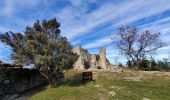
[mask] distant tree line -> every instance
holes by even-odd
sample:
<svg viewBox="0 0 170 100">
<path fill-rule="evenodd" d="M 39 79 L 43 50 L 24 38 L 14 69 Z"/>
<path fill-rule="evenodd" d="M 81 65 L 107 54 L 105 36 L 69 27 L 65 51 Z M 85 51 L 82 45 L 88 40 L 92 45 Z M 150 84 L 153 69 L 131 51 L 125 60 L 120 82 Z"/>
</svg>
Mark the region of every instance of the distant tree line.
<svg viewBox="0 0 170 100">
<path fill-rule="evenodd" d="M 170 62 L 167 61 L 169 60 L 164 58 L 163 60 L 159 60 L 157 61 L 154 59 L 149 59 L 151 60 L 145 59 L 141 60 L 139 63 L 138 69 L 140 70 L 149 71 L 170 71 Z M 129 68 L 131 68 L 131 64 L 130 66 L 131 62 L 127 61 L 129 62 L 126 63 Z"/>
</svg>

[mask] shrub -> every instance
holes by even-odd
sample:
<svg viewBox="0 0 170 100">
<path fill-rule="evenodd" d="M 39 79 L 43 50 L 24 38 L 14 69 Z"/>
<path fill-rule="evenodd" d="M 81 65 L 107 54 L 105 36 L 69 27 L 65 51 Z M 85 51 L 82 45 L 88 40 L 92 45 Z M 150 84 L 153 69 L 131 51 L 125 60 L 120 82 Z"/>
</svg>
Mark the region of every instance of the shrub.
<svg viewBox="0 0 170 100">
<path fill-rule="evenodd" d="M 149 71 L 165 71 L 170 70 L 170 67 L 168 61 L 164 59 L 161 61 L 155 61 L 153 58 L 151 61 L 147 60 L 143 60 L 139 62 L 139 68 L 140 70 Z"/>
<path fill-rule="evenodd" d="M 73 70 L 71 69 L 72 70 L 68 70 L 64 75 L 64 79 L 69 80 L 67 81 L 77 80 L 81 80 L 82 78 L 82 72 Z"/>
</svg>

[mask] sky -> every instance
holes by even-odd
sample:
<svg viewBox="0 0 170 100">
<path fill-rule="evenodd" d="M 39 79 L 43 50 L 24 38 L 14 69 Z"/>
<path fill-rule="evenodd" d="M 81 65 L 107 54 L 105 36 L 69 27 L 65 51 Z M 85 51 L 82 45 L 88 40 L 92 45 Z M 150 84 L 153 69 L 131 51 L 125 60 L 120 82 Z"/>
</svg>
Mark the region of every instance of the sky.
<svg viewBox="0 0 170 100">
<path fill-rule="evenodd" d="M 1 0 L 0 5 L 0 34 L 10 31 L 23 33 L 26 26 L 32 26 L 36 20 L 50 19 L 55 17 L 61 25 L 61 35 L 67 37 L 69 41 L 74 47 L 80 45 L 91 53 L 96 55 L 99 51 L 99 47 L 105 47 L 107 56 L 111 63 L 120 62 L 125 62 L 126 60 L 124 56 L 122 56 L 112 43 L 112 40 L 109 38 L 115 37 L 118 28 L 122 26 L 134 26 L 138 28 L 140 32 L 147 30 L 153 32 L 161 32 L 161 39 L 169 45 L 158 50 L 154 57 L 156 59 L 168 58 L 170 51 L 170 0 Z M 0 61 L 8 62 L 12 62 L 10 59 L 10 55 L 11 53 L 10 48 L 1 42 L 0 43 Z"/>
</svg>

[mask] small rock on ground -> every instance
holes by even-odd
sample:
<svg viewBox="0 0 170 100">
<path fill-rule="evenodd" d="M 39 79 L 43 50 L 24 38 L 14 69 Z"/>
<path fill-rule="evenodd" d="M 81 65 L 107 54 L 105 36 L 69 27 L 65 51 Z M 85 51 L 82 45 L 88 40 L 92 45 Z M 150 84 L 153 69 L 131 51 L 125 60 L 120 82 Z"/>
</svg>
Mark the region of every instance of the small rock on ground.
<svg viewBox="0 0 170 100">
<path fill-rule="evenodd" d="M 149 100 L 151 99 L 145 98 L 141 99 L 144 100 Z"/>
<path fill-rule="evenodd" d="M 121 88 L 118 86 L 111 86 L 108 88 L 118 90 Z"/>
<path fill-rule="evenodd" d="M 13 95 L 10 95 L 6 96 L 1 100 L 28 100 L 28 97 L 24 96 L 20 97 L 19 98 L 17 94 Z"/>
<path fill-rule="evenodd" d="M 107 93 L 111 94 L 110 95 L 114 97 L 116 94 L 115 92 L 111 91 Z"/>
<path fill-rule="evenodd" d="M 97 88 L 101 86 L 98 85 L 93 86 Z"/>
<path fill-rule="evenodd" d="M 124 80 L 133 81 L 140 81 L 142 79 L 139 77 L 123 77 Z"/>
</svg>

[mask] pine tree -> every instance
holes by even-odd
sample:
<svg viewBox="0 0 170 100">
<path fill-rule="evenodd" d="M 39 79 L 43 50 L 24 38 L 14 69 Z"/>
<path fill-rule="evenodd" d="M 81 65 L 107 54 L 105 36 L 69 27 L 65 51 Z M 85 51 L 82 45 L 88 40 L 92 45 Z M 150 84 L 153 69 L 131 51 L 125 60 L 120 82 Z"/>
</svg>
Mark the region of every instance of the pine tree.
<svg viewBox="0 0 170 100">
<path fill-rule="evenodd" d="M 23 34 L 21 33 L 7 32 L 4 34 L 0 34 L 0 40 L 6 44 L 6 45 L 10 46 L 12 51 L 11 56 L 11 57 L 14 62 L 15 63 L 25 65 L 32 65 L 36 68 L 48 79 L 50 86 L 53 86 L 56 81 L 56 75 L 64 69 L 69 68 L 73 65 L 74 62 L 77 58 L 77 56 L 71 51 L 72 47 L 68 41 L 66 37 L 62 37 L 60 34 L 60 25 L 54 17 L 53 19 L 49 20 L 43 20 L 41 24 L 38 20 L 34 23 L 33 27 L 26 27 L 26 28 Z"/>
</svg>

